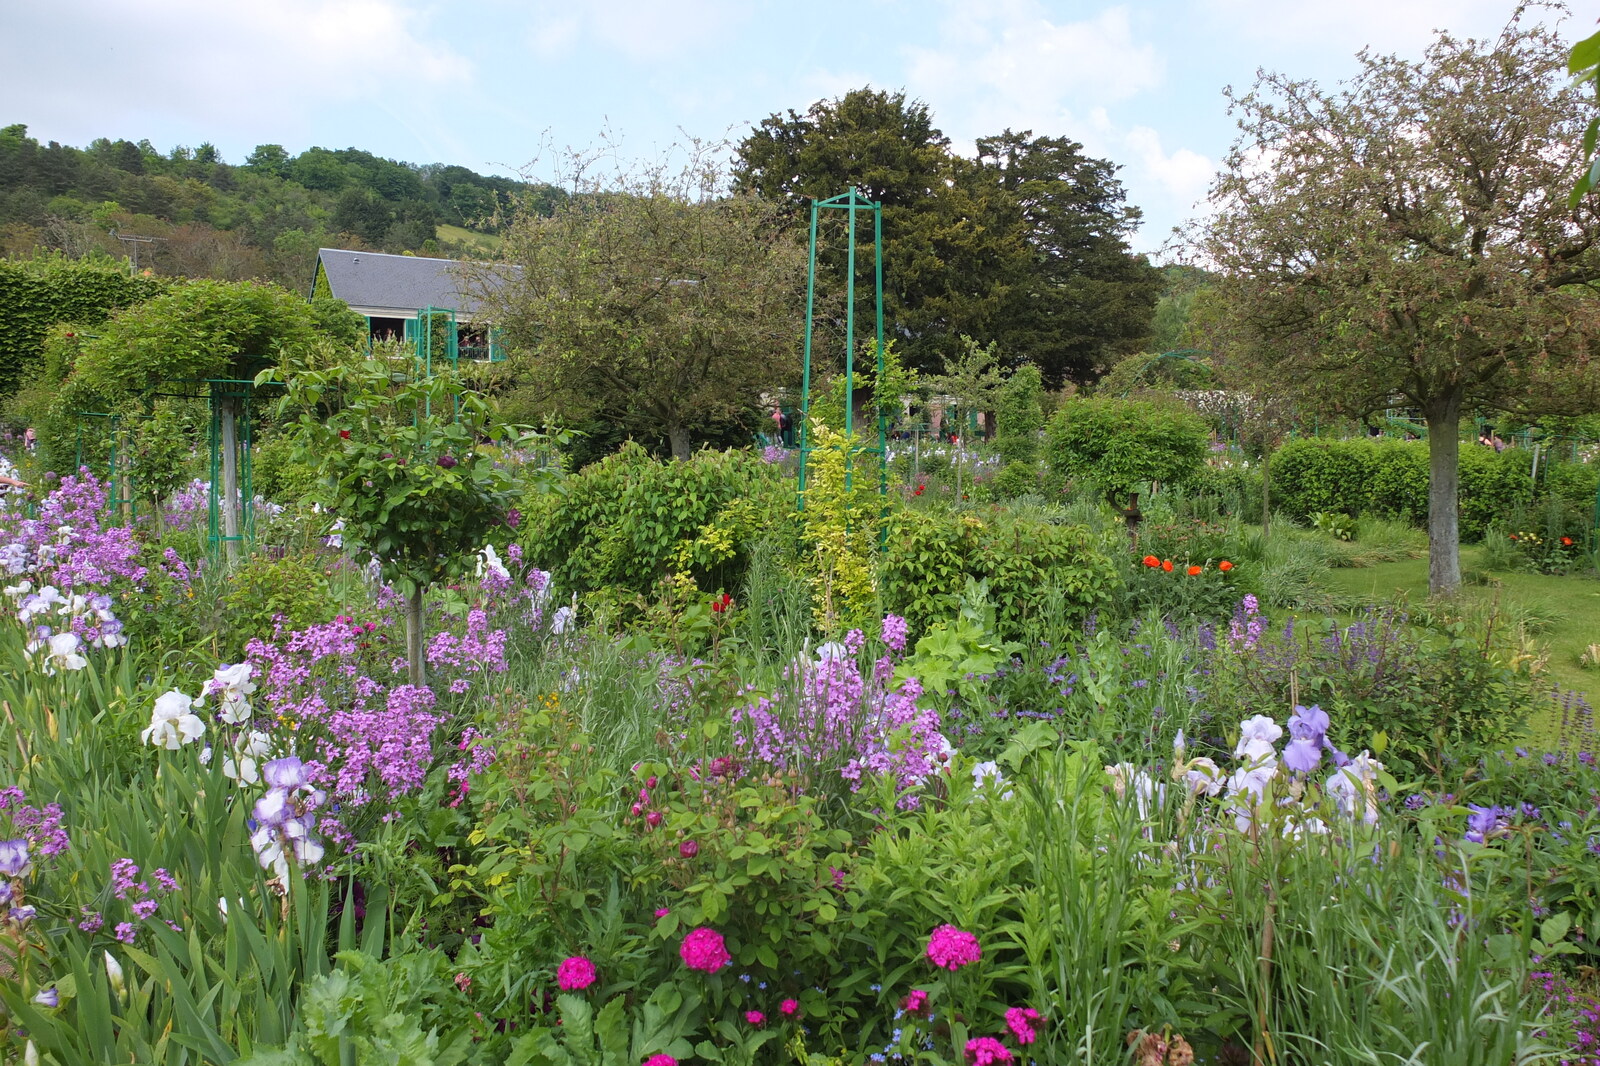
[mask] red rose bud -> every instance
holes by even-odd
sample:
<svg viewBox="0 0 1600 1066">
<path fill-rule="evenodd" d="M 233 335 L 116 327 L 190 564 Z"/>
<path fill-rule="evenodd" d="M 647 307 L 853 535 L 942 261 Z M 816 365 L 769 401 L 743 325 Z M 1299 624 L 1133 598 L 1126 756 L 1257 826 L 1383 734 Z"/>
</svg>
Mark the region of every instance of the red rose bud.
<svg viewBox="0 0 1600 1066">
<path fill-rule="evenodd" d="M 655 775 L 651 775 L 647 779 L 645 784 L 647 789 L 653 789 L 657 787 L 658 783 L 658 779 Z"/>
<path fill-rule="evenodd" d="M 680 844 L 679 849 L 680 856 L 685 859 L 692 859 L 698 854 L 699 848 L 697 842 L 690 840 L 686 840 Z"/>
<path fill-rule="evenodd" d="M 346 429 L 344 430 L 339 430 L 338 434 L 341 439 L 350 439 L 351 435 L 351 431 Z"/>
<path fill-rule="evenodd" d="M 458 466 L 458 460 L 449 454 L 439 456 L 435 463 L 442 468 L 449 469 Z"/>
<path fill-rule="evenodd" d="M 647 825 L 653 828 L 659 827 L 663 821 L 663 815 L 658 811 L 650 811 L 645 818 Z"/>
</svg>

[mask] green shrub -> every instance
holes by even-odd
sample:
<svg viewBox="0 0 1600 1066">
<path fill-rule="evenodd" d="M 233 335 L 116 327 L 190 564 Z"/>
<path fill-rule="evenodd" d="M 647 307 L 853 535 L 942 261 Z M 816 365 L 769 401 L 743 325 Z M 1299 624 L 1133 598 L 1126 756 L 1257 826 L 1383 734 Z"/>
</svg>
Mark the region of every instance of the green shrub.
<svg viewBox="0 0 1600 1066">
<path fill-rule="evenodd" d="M 130 277 L 121 263 L 109 259 L 73 260 L 58 256 L 27 261 L 0 260 L 0 394 L 7 394 L 36 373 L 44 356 L 46 334 L 56 323 L 71 322 L 94 324 L 103 322 L 114 310 L 144 301 L 170 287 L 170 280 L 144 276 Z"/>
<path fill-rule="evenodd" d="M 1143 491 L 1150 481 L 1173 485 L 1188 483 L 1201 474 L 1210 436 L 1203 421 L 1185 408 L 1173 404 L 1110 398 L 1075 399 L 1063 405 L 1051 420 L 1046 433 L 1047 457 L 1052 469 L 1063 476 L 1085 480 L 1111 497 Z"/>
<path fill-rule="evenodd" d="M 1009 462 L 998 471 L 987 485 L 989 494 L 994 498 L 1002 500 L 1013 500 L 1022 496 L 1038 494 L 1041 486 L 1040 472 L 1034 462 L 1017 460 Z"/>
<path fill-rule="evenodd" d="M 286 504 L 307 497 L 316 481 L 316 470 L 297 458 L 294 436 L 286 433 L 274 433 L 255 444 L 252 453 L 252 490 L 267 500 Z"/>
<path fill-rule="evenodd" d="M 630 442 L 617 452 L 562 480 L 559 492 L 534 494 L 524 502 L 520 536 L 528 560 L 551 571 L 557 595 L 603 593 L 626 600 L 646 593 L 684 557 L 711 588 L 736 589 L 742 582 L 745 559 L 739 531 L 766 532 L 777 526 L 792 505 L 791 488 L 779 469 L 748 453 L 701 451 L 685 462 L 654 460 L 638 445 Z M 702 540 L 698 550 L 681 548 Z"/>
<path fill-rule="evenodd" d="M 337 613 L 338 605 L 331 593 L 326 574 L 317 559 L 301 555 L 288 555 L 281 558 L 255 554 L 233 571 L 228 592 L 222 598 L 223 611 L 218 635 L 224 652 L 230 659 L 241 655 L 248 640 L 271 636 L 276 618 L 282 617 L 285 629 L 299 629 L 327 621 Z"/>
<path fill-rule="evenodd" d="M 1042 380 L 1038 368 L 1031 364 L 1025 364 L 1012 373 L 1000 391 L 996 401 L 996 448 L 1007 462 L 1032 464 L 1037 452 L 1038 433 L 1044 424 L 1042 403 L 1043 391 Z"/>
<path fill-rule="evenodd" d="M 1375 457 L 1369 441 L 1332 441 L 1301 439 L 1288 442 L 1273 455 L 1271 466 L 1274 502 L 1284 510 L 1303 520 L 1318 512 L 1341 512 L 1352 517 L 1369 509 L 1371 502 L 1371 484 Z"/>
<path fill-rule="evenodd" d="M 1083 528 L 1001 515 L 991 519 L 927 511 L 910 511 L 892 518 L 881 568 L 880 592 L 886 610 L 906 617 L 915 634 L 955 615 L 968 580 L 986 581 L 992 601 L 997 605 L 996 623 L 1000 636 L 1009 640 L 1021 636 L 1030 620 L 1060 600 L 1068 616 L 1051 620 L 1065 627 L 1114 602 L 1120 583 L 1116 564 L 1100 550 L 1094 538 Z"/>
</svg>

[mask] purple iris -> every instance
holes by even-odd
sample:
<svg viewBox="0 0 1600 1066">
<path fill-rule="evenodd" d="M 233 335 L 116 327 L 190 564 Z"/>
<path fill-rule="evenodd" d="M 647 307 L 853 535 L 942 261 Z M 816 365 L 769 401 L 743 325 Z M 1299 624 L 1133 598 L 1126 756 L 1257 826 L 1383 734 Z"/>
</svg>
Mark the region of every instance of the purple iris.
<svg viewBox="0 0 1600 1066">
<path fill-rule="evenodd" d="M 269 761 L 262 766 L 263 778 L 270 789 L 279 789 L 290 790 L 308 785 L 309 775 L 302 761 L 297 757 L 292 756 Z"/>
<path fill-rule="evenodd" d="M 1336 766 L 1343 766 L 1349 763 L 1349 758 L 1328 743 L 1326 735 L 1331 723 L 1328 714 L 1317 705 L 1307 706 L 1295 705 L 1287 727 L 1291 738 L 1284 750 L 1283 762 L 1292 772 L 1309 773 L 1320 764 L 1323 750 L 1329 751 Z"/>
<path fill-rule="evenodd" d="M 1282 756 L 1283 763 L 1289 770 L 1299 773 L 1308 773 L 1316 768 L 1321 761 L 1322 751 L 1316 740 L 1303 737 L 1294 737 L 1284 748 Z"/>
<path fill-rule="evenodd" d="M 24 877 L 31 871 L 31 860 L 29 854 L 29 844 L 27 839 L 18 839 L 0 841 L 0 875 L 12 877 Z"/>
</svg>

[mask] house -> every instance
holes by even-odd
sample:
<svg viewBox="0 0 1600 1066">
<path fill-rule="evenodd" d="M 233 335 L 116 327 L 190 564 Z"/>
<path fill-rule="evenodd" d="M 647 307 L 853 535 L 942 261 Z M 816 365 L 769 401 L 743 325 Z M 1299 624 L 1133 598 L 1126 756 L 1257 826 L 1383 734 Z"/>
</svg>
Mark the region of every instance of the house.
<svg viewBox="0 0 1600 1066">
<path fill-rule="evenodd" d="M 481 319 L 481 304 L 461 270 L 469 264 L 457 260 L 324 248 L 319 251 L 310 297 L 333 296 L 367 318 L 371 340 L 414 340 L 425 335 L 418 322 L 424 318 L 453 326 L 448 338 L 449 352 L 429 353 L 433 356 L 498 362 L 506 357 L 496 330 Z M 506 267 L 490 267 L 483 273 L 492 279 Z"/>
</svg>

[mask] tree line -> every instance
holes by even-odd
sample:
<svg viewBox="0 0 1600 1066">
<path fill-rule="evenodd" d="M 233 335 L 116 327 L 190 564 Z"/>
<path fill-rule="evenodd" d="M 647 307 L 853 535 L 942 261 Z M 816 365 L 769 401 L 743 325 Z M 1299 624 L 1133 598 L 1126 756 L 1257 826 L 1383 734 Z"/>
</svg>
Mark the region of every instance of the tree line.
<svg viewBox="0 0 1600 1066">
<path fill-rule="evenodd" d="M 100 253 L 123 257 L 136 249 L 115 235 L 159 238 L 136 246 L 139 264 L 161 274 L 236 280 L 265 277 L 297 290 L 306 286 L 318 246 L 339 245 L 382 251 L 456 256 L 493 254 L 493 236 L 514 198 L 537 210 L 549 210 L 565 195 L 559 188 L 476 172 L 458 165 L 404 163 L 355 148 L 311 148 L 294 155 L 278 144 L 260 144 L 240 163 L 228 163 L 211 143 L 159 152 L 149 141 L 98 139 L 85 148 L 38 142 L 21 123 L 0 128 L 0 255 L 19 257 L 56 250 L 74 258 Z M 441 236 L 440 226 L 460 227 L 454 239 Z"/>
</svg>

